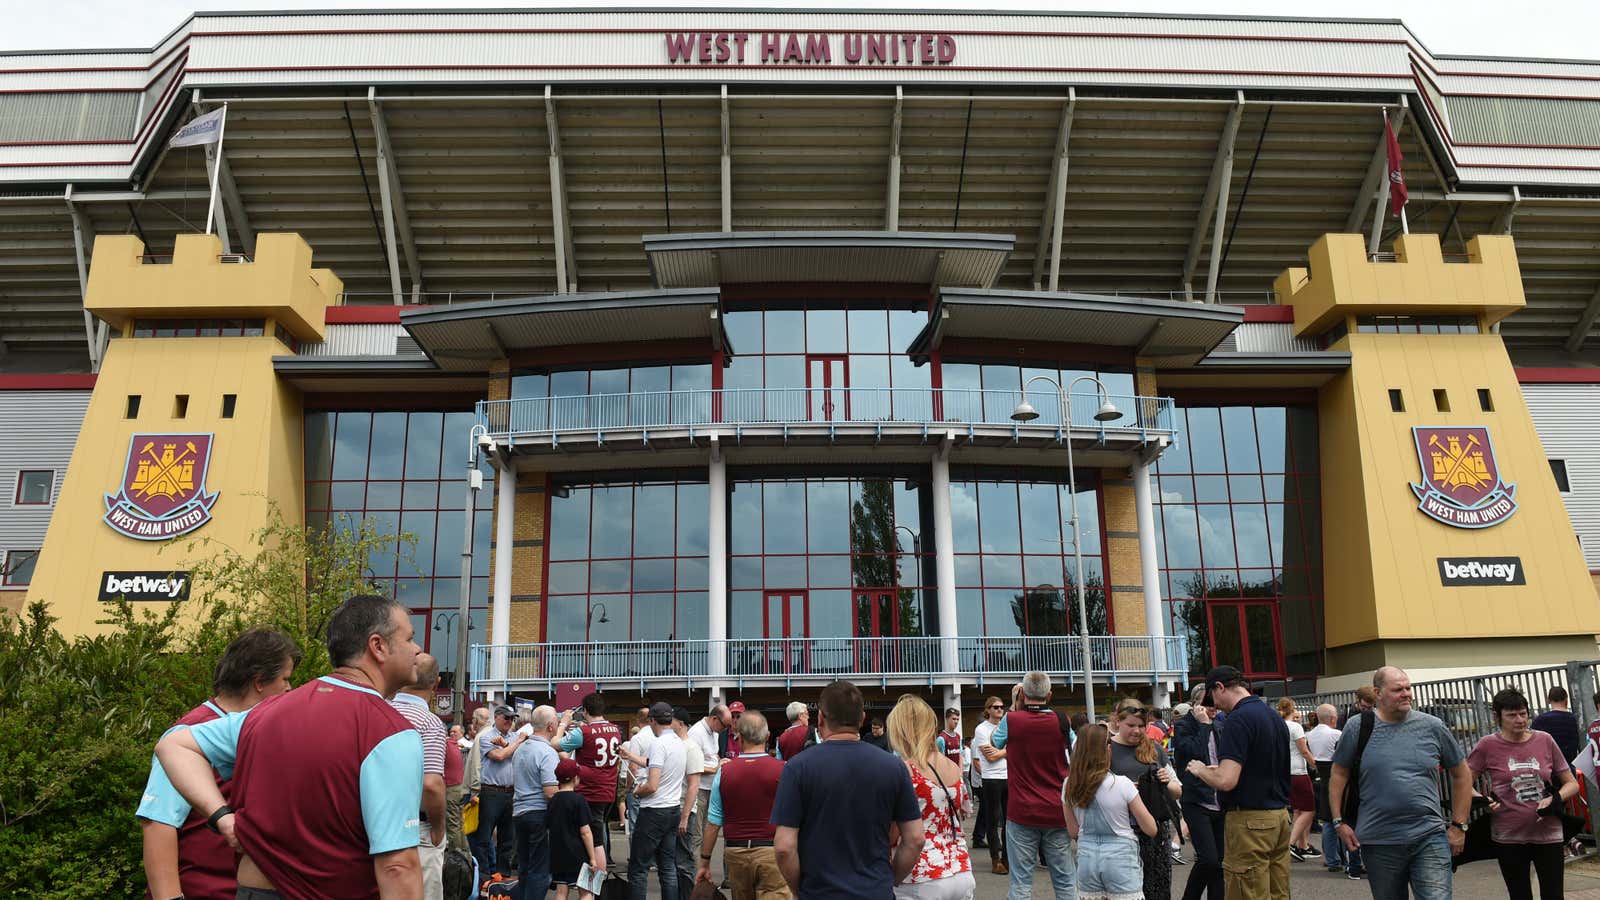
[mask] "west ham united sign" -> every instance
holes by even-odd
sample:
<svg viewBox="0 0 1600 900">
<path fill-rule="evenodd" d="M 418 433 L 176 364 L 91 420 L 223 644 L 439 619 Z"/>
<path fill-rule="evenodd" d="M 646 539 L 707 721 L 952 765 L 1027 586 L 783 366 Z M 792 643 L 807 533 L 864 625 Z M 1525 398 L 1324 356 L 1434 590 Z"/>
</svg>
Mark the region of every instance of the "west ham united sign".
<svg viewBox="0 0 1600 900">
<path fill-rule="evenodd" d="M 205 484 L 213 438 L 212 434 L 135 434 L 131 440 L 121 487 L 117 493 L 103 495 L 107 510 L 103 520 L 112 528 L 125 536 L 141 540 L 166 540 L 192 532 L 208 522 L 219 494 L 206 492 Z"/>
<path fill-rule="evenodd" d="M 1498 524 L 1511 516 L 1518 509 L 1514 497 L 1516 485 L 1505 483 L 1501 478 L 1487 428 L 1482 426 L 1464 427 L 1416 426 L 1413 430 L 1423 482 L 1409 485 L 1419 500 L 1419 510 L 1441 523 L 1462 528 L 1484 528 Z"/>
</svg>

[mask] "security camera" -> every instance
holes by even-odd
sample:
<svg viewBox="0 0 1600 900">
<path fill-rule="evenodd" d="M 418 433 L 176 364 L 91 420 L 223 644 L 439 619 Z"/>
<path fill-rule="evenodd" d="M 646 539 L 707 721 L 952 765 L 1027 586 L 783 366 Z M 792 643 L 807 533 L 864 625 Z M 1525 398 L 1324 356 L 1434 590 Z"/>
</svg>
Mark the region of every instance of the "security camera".
<svg viewBox="0 0 1600 900">
<path fill-rule="evenodd" d="M 477 442 L 479 447 L 486 452 L 490 452 L 494 449 L 495 443 L 494 439 L 487 433 L 478 434 Z"/>
</svg>

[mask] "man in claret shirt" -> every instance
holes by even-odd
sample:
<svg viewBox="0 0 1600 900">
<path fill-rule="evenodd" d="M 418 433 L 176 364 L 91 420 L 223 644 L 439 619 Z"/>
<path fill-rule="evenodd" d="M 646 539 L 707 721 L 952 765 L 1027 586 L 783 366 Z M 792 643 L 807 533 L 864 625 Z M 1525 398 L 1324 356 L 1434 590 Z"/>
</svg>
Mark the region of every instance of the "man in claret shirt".
<svg viewBox="0 0 1600 900">
<path fill-rule="evenodd" d="M 608 824 L 614 813 L 620 762 L 619 750 L 622 740 L 619 728 L 604 717 L 606 706 L 600 693 L 590 693 L 581 701 L 588 720 L 580 726 L 568 729 L 556 739 L 557 750 L 570 753 L 579 766 L 579 784 L 576 790 L 589 804 L 592 836 L 595 845 L 603 849 L 608 865 L 612 860 Z"/>
<path fill-rule="evenodd" d="M 1036 868 L 1041 861 L 1049 873 L 1056 899 L 1075 897 L 1075 866 L 1061 800 L 1061 787 L 1067 776 L 1068 723 L 1064 716 L 1049 706 L 1052 685 L 1047 673 L 1032 670 L 1021 683 L 1022 708 L 1008 711 L 989 738 L 992 746 L 1007 753 L 1008 794 L 1005 809 L 1006 846 L 1010 865 L 1010 900 L 1028 900 Z"/>
<path fill-rule="evenodd" d="M 710 882 L 710 864 L 718 837 L 725 834 L 724 866 L 728 882 L 735 900 L 776 900 L 789 897 L 788 887 L 777 863 L 774 847 L 775 827 L 769 822 L 784 763 L 765 752 L 770 733 L 764 716 L 759 711 L 749 711 L 736 718 L 734 726 L 739 753 L 720 768 L 713 781 L 695 883 Z"/>
<path fill-rule="evenodd" d="M 238 900 L 316 900 L 333 896 L 346 900 L 415 900 L 422 895 L 418 816 L 422 800 L 423 750 L 420 736 L 386 700 L 415 679 L 418 652 L 407 608 L 383 596 L 359 595 L 346 600 L 328 621 L 326 643 L 335 671 L 252 708 L 167 734 L 157 745 L 157 756 L 175 788 L 240 854 Z M 223 777 L 232 779 L 231 804 L 225 801 L 212 772 L 213 765 Z"/>
<path fill-rule="evenodd" d="M 148 888 L 146 896 L 154 900 L 184 897 L 194 900 L 232 900 L 237 890 L 236 865 L 233 850 L 221 836 L 212 832 L 172 786 L 159 762 L 152 757 L 151 771 L 136 815 L 141 823 Z M 213 697 L 180 718 L 172 729 L 185 728 L 248 709 L 263 700 L 289 690 L 291 674 L 302 653 L 293 640 L 277 630 L 258 628 L 244 632 L 229 645 L 218 662 L 214 677 Z M 219 780 L 218 788 L 226 798 L 230 791 L 230 783 Z"/>
</svg>

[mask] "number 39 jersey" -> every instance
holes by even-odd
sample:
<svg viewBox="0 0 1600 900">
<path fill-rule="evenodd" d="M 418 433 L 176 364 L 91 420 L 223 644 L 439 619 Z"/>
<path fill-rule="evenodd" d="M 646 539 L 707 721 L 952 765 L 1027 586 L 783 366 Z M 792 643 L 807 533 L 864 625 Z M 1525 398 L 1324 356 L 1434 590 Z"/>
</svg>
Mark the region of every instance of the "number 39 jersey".
<svg viewBox="0 0 1600 900">
<path fill-rule="evenodd" d="M 608 720 L 581 725 L 582 742 L 573 753 L 573 759 L 578 763 L 581 781 L 577 792 L 587 800 L 599 804 L 611 803 L 615 801 L 619 766 L 618 751 L 621 741 L 619 728 Z"/>
</svg>

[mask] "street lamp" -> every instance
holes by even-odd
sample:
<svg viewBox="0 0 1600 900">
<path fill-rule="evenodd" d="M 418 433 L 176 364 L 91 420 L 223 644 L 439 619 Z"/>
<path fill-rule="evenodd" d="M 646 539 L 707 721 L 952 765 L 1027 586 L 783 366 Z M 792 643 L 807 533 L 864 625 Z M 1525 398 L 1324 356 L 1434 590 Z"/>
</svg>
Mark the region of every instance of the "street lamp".
<svg viewBox="0 0 1600 900">
<path fill-rule="evenodd" d="M 451 636 L 462 617 L 460 612 L 455 611 L 435 612 L 433 629 L 435 633 L 443 631 L 444 635 L 443 646 L 450 646 Z M 456 678 L 463 677 L 460 668 L 462 660 L 458 657 L 452 663 L 450 670 L 454 673 Z M 467 631 L 473 630 L 473 623 L 468 619 L 465 627 Z"/>
<path fill-rule="evenodd" d="M 588 607 L 586 614 L 585 635 L 585 644 L 590 643 L 590 631 L 591 625 L 595 620 L 594 615 L 597 608 L 600 613 L 598 624 L 608 624 L 610 620 L 607 615 L 607 610 L 604 602 L 591 602 Z"/>
<path fill-rule="evenodd" d="M 1074 378 L 1064 389 L 1056 380 L 1044 375 L 1036 375 L 1023 384 L 1022 399 L 1011 415 L 1012 420 L 1027 422 L 1038 418 L 1039 414 L 1027 400 L 1027 388 L 1035 381 L 1043 380 L 1056 389 L 1061 412 L 1061 424 L 1068 432 L 1066 441 L 1069 490 L 1072 498 L 1071 523 L 1075 566 L 1076 602 L 1082 645 L 1086 706 L 1091 723 L 1096 719 L 1093 683 L 1093 668 L 1083 573 L 1083 563 L 1076 493 L 1075 470 L 1073 460 L 1073 446 L 1070 434 L 1071 424 L 1070 392 L 1078 382 L 1087 380 L 1095 384 L 1100 404 L 1093 418 L 1097 421 L 1104 422 L 1120 418 L 1122 414 L 1109 399 L 1104 384 L 1095 376 L 1085 375 Z"/>
</svg>

